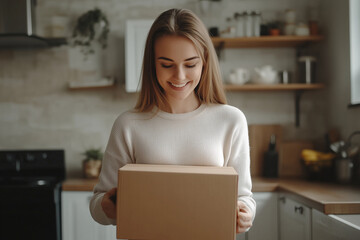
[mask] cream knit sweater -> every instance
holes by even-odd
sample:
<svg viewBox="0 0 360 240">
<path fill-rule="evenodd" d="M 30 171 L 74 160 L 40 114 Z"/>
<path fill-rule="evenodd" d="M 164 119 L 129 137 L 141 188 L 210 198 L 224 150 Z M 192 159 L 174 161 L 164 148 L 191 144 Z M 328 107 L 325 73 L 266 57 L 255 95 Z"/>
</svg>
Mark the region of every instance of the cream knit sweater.
<svg viewBox="0 0 360 240">
<path fill-rule="evenodd" d="M 214 104 L 202 104 L 199 108 L 191 112 L 180 114 L 173 114 L 161 111 L 146 113 L 138 113 L 130 111 L 125 112 L 116 119 L 111 132 L 104 156 L 103 162 L 98 184 L 94 187 L 94 194 L 90 202 L 90 212 L 95 221 L 103 225 L 116 224 L 116 220 L 107 218 L 101 207 L 101 200 L 106 191 L 117 186 L 117 177 L 118 169 L 128 163 L 157 164 L 196 165 L 217 166 L 233 166 L 239 175 L 238 190 L 238 200 L 246 203 L 255 216 L 256 205 L 251 192 L 252 185 L 250 173 L 250 160 L 249 149 L 248 128 L 245 116 L 239 109 L 228 105 Z"/>
</svg>

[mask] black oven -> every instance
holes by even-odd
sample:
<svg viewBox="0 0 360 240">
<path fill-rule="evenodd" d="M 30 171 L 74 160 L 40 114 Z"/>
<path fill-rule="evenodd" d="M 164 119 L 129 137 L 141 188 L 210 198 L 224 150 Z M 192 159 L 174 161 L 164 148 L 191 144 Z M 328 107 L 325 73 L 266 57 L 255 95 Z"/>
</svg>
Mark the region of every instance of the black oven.
<svg viewBox="0 0 360 240">
<path fill-rule="evenodd" d="M 48 239 L 61 240 L 61 183 L 65 177 L 64 150 L 24 150 L 20 151 L 0 151 L 0 240 L 34 239 L 39 240 Z"/>
</svg>

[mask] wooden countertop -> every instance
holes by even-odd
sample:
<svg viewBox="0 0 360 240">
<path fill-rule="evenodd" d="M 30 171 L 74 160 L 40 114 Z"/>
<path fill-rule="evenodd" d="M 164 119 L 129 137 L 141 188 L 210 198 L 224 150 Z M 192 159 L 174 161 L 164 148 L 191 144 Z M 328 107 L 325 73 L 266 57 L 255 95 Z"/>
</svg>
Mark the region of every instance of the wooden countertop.
<svg viewBox="0 0 360 240">
<path fill-rule="evenodd" d="M 289 195 L 294 199 L 312 208 L 314 208 L 326 214 L 360 214 L 360 189 L 359 187 L 328 183 L 313 182 L 297 179 L 275 179 L 253 178 L 253 192 L 280 192 Z M 97 182 L 97 179 L 69 179 L 64 181 L 62 187 L 63 191 L 92 191 L 94 186 Z"/>
<path fill-rule="evenodd" d="M 98 179 L 90 179 L 81 178 L 77 179 L 67 179 L 63 182 L 62 186 L 62 190 L 65 191 L 93 191 L 93 189 L 95 185 L 98 181 Z"/>
</svg>

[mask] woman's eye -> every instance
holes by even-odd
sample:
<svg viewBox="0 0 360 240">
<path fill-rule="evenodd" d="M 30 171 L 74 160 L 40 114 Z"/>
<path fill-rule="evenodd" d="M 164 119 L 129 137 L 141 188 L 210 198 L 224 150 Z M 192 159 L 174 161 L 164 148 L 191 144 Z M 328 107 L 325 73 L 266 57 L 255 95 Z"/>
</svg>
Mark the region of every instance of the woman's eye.
<svg viewBox="0 0 360 240">
<path fill-rule="evenodd" d="M 169 65 L 161 64 L 162 67 L 167 68 L 171 68 L 172 66 L 173 65 Z"/>
<path fill-rule="evenodd" d="M 196 64 L 192 64 L 194 65 L 186 65 L 187 68 L 192 68 L 196 66 Z"/>
</svg>

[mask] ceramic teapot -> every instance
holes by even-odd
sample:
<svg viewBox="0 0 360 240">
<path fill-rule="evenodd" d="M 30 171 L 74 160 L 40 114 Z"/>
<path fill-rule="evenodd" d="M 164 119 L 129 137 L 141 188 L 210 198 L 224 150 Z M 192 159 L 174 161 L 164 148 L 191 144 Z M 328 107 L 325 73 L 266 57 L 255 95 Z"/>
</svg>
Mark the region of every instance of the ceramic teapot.
<svg viewBox="0 0 360 240">
<path fill-rule="evenodd" d="M 257 68 L 254 69 L 254 76 L 253 80 L 255 83 L 264 84 L 274 84 L 278 82 L 277 72 L 272 66 L 268 65 L 265 66 Z"/>
</svg>

